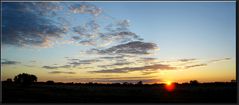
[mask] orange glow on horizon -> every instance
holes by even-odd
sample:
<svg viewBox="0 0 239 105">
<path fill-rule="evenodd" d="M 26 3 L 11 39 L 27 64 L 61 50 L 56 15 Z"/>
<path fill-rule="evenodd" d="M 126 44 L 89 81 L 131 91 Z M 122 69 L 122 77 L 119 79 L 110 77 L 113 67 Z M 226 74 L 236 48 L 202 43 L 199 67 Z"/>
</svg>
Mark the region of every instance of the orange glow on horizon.
<svg viewBox="0 0 239 105">
<path fill-rule="evenodd" d="M 171 83 L 173 82 L 167 81 L 165 87 L 166 90 L 170 92 L 174 90 L 175 88 L 175 84 Z"/>
</svg>

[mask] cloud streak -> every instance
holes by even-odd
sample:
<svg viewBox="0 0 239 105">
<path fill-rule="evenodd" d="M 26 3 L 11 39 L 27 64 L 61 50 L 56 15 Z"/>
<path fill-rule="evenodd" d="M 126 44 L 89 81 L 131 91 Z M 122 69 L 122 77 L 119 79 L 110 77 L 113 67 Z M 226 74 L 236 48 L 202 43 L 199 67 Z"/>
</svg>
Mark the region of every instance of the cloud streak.
<svg viewBox="0 0 239 105">
<path fill-rule="evenodd" d="M 70 68 L 72 66 L 68 65 L 64 65 L 62 66 L 42 66 L 42 68 L 49 69 L 53 69 L 66 68 Z"/>
<path fill-rule="evenodd" d="M 20 64 L 20 62 L 16 61 L 12 61 L 4 59 L 4 61 L 0 63 L 3 65 L 13 65 Z"/>
<path fill-rule="evenodd" d="M 207 66 L 207 64 L 196 64 L 194 65 L 186 66 L 183 68 L 187 69 L 196 67 Z"/>
<path fill-rule="evenodd" d="M 70 72 L 58 71 L 53 71 L 48 73 L 53 74 L 76 74 L 76 72 Z"/>
<path fill-rule="evenodd" d="M 106 69 L 94 71 L 88 71 L 91 73 L 126 73 L 136 71 L 149 71 L 164 70 L 175 70 L 178 68 L 174 67 L 169 66 L 171 65 L 159 64 L 153 64 L 155 65 L 151 65 L 139 67 L 128 67 L 120 68 L 110 69 Z"/>
<path fill-rule="evenodd" d="M 111 54 L 109 55 L 116 54 L 150 54 L 149 50 L 150 52 L 150 50 L 154 50 L 158 48 L 156 44 L 152 43 L 147 43 L 139 41 L 132 41 L 134 42 L 125 43 L 127 44 L 122 44 L 110 47 L 110 48 L 102 50 L 97 49 L 93 49 L 89 52 L 94 52 L 98 54 Z"/>
</svg>

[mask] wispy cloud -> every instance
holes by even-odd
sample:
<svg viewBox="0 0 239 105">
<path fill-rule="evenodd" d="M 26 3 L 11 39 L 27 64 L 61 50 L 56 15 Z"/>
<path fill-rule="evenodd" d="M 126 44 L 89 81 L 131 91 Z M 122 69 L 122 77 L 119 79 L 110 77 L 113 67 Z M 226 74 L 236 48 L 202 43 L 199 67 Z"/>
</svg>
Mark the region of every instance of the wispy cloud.
<svg viewBox="0 0 239 105">
<path fill-rule="evenodd" d="M 74 13 L 83 14 L 91 14 L 95 16 L 97 16 L 101 14 L 102 13 L 102 9 L 98 7 L 94 6 L 96 5 L 84 4 L 74 4 L 69 6 L 69 10 Z"/>
<path fill-rule="evenodd" d="M 208 65 L 206 64 L 197 64 L 193 65 L 183 67 L 186 69 L 187 69 L 195 67 L 206 66 Z"/>
<path fill-rule="evenodd" d="M 65 68 L 70 68 L 72 66 L 70 65 L 64 65 L 62 66 L 42 66 L 42 68 L 48 69 L 52 69 Z"/>
<path fill-rule="evenodd" d="M 7 59 L 2 59 L 2 60 L 1 64 L 4 65 L 14 65 L 19 64 L 21 63 L 17 61 L 5 60 Z"/>
<path fill-rule="evenodd" d="M 139 67 L 128 67 L 120 68 L 110 69 L 106 69 L 94 71 L 88 71 L 91 73 L 126 73 L 134 71 L 143 71 L 150 70 L 148 71 L 163 70 L 174 70 L 178 68 L 174 67 L 169 66 L 171 65 L 160 64 L 153 64 L 155 65 L 151 65 Z"/>
<path fill-rule="evenodd" d="M 221 61 L 230 60 L 232 58 L 223 58 L 221 59 L 217 59 L 209 61 L 209 63 L 213 63 Z"/>
<path fill-rule="evenodd" d="M 123 62 L 119 62 L 108 65 L 99 65 L 98 67 L 106 68 L 109 67 L 121 66 L 126 65 L 132 64 L 134 62 L 129 62 L 125 61 Z"/>
<path fill-rule="evenodd" d="M 76 72 L 71 72 L 59 71 L 53 71 L 48 73 L 55 74 L 76 74 Z"/>
<path fill-rule="evenodd" d="M 152 43 L 147 43 L 139 41 L 132 41 L 134 42 L 125 43 L 127 44 L 122 44 L 111 47 L 107 49 L 99 50 L 101 49 L 93 49 L 88 52 L 94 52 L 100 54 L 111 54 L 109 55 L 114 54 L 150 54 L 149 50 L 150 52 L 150 50 L 154 50 L 158 48 L 156 44 Z"/>
<path fill-rule="evenodd" d="M 188 62 L 198 60 L 194 58 L 189 58 L 187 59 L 179 59 L 178 61 L 184 62 Z"/>
</svg>

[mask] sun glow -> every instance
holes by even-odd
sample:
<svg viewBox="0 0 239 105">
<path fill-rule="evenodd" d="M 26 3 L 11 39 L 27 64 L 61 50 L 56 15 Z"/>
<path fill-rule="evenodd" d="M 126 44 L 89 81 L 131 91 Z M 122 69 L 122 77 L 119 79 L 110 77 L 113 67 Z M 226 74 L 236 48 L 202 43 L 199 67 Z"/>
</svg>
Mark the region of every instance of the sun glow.
<svg viewBox="0 0 239 105">
<path fill-rule="evenodd" d="M 170 81 L 165 82 L 166 86 L 165 84 L 165 89 L 170 92 L 174 90 L 175 88 L 175 84 L 174 84 Z"/>
<path fill-rule="evenodd" d="M 168 86 L 172 84 L 172 82 L 171 81 L 167 81 L 166 84 L 167 86 L 168 84 Z"/>
</svg>

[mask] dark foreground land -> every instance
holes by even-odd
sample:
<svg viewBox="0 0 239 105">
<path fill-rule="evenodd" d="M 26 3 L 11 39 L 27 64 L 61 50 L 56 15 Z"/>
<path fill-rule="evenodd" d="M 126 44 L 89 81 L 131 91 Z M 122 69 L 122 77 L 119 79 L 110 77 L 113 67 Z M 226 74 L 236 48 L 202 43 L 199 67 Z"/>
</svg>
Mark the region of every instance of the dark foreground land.
<svg viewBox="0 0 239 105">
<path fill-rule="evenodd" d="M 129 85 L 109 84 L 105 85 L 101 84 L 49 84 L 37 83 L 33 85 L 25 87 L 11 83 L 12 84 L 2 83 L 2 97 L 3 103 L 237 103 L 237 83 L 213 83 L 192 85 L 190 84 L 176 84 L 175 89 L 170 92 L 165 89 L 164 85 L 160 84 L 148 85 Z"/>
</svg>

